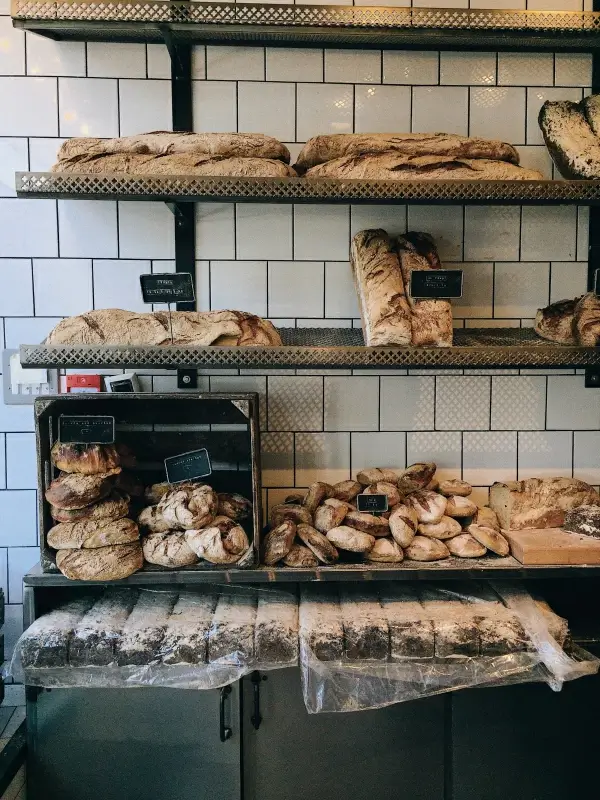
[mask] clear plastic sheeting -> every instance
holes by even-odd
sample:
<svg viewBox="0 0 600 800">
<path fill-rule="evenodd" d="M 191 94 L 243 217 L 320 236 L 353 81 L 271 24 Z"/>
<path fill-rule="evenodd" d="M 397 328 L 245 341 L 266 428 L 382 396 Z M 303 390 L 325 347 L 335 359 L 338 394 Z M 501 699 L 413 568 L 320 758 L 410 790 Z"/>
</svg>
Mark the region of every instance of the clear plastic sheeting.
<svg viewBox="0 0 600 800">
<path fill-rule="evenodd" d="M 298 604 L 295 594 L 267 589 L 239 587 L 210 587 L 194 589 L 164 590 L 109 587 L 100 593 L 85 593 L 38 618 L 18 640 L 11 666 L 11 675 L 27 684 L 51 688 L 75 687 L 116 688 L 140 686 L 157 686 L 192 689 L 213 689 L 232 683 L 253 670 L 269 670 L 298 664 Z"/>
<path fill-rule="evenodd" d="M 302 587 L 300 605 L 300 653 L 304 700 L 309 713 L 344 712 L 370 709 L 464 688 L 542 681 L 558 692 L 565 681 L 596 673 L 600 664 L 598 659 L 569 642 L 567 621 L 556 615 L 544 601 L 536 599 L 519 584 L 471 582 L 467 584 L 405 584 L 383 582 L 369 587 L 348 584 L 339 586 L 307 585 Z"/>
</svg>

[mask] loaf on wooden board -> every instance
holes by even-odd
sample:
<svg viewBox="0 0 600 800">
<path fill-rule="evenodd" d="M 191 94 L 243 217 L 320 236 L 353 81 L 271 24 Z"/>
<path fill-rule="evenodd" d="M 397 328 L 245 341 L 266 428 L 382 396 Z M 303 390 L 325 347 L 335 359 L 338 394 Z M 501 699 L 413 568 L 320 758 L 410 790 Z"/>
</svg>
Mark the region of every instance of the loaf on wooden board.
<svg viewBox="0 0 600 800">
<path fill-rule="evenodd" d="M 593 132 L 579 104 L 567 100 L 563 101 L 546 101 L 540 109 L 538 121 L 548 150 L 561 175 L 568 179 L 594 179 L 600 177 L 600 140 Z"/>
<path fill-rule="evenodd" d="M 161 654 L 160 648 L 164 637 L 169 618 L 177 598 L 177 593 L 170 591 L 162 591 L 154 590 L 140 590 L 137 601 L 123 628 L 122 634 L 116 649 L 116 661 L 120 666 L 139 665 L 145 665 L 158 661 Z"/>
<path fill-rule="evenodd" d="M 205 312 L 172 312 L 171 316 L 166 312 L 140 313 L 117 309 L 99 309 L 82 315 L 64 319 L 51 331 L 46 340 L 47 345 L 67 344 L 114 345 L 145 345 L 162 346 L 174 344 L 203 346 L 220 344 L 227 339 L 229 344 L 253 346 L 282 345 L 281 338 L 271 323 L 249 313 L 229 310 Z"/>
<path fill-rule="evenodd" d="M 186 176 L 227 176 L 250 177 L 297 177 L 295 170 L 283 161 L 271 159 L 182 154 L 169 155 L 117 154 L 83 155 L 60 161 L 52 167 L 51 171 L 57 173 L 90 174 L 122 174 L 151 176 L 156 175 Z"/>
<path fill-rule="evenodd" d="M 78 623 L 73 632 L 69 645 L 69 662 L 71 666 L 107 666 L 115 662 L 115 650 L 126 622 L 138 598 L 138 590 L 131 588 L 111 589 L 105 591 Z"/>
<path fill-rule="evenodd" d="M 208 634 L 218 599 L 216 592 L 209 590 L 181 590 L 177 601 L 168 619 L 164 635 L 160 647 L 160 655 L 164 664 L 178 664 L 182 663 L 195 664 L 205 663 L 207 659 L 207 650 Z"/>
<path fill-rule="evenodd" d="M 339 158 L 310 168 L 306 173 L 305 178 L 334 178 L 401 181 L 446 180 L 543 180 L 543 175 L 539 171 L 525 168 L 503 161 L 484 159 L 472 159 L 425 155 L 412 157 L 388 152 L 373 155 L 369 154 Z"/>
<path fill-rule="evenodd" d="M 578 479 L 566 478 L 551 478 L 545 479 L 530 478 L 519 481 L 495 482 L 490 489 L 490 506 L 496 513 L 502 528 L 508 530 L 519 530 L 533 528 L 547 528 L 560 527 L 564 521 L 565 512 L 583 505 L 600 505 L 600 495 L 588 484 Z"/>
<path fill-rule="evenodd" d="M 236 157 L 264 158 L 277 159 L 289 163 L 290 155 L 286 146 L 274 138 L 263 134 L 233 133 L 202 133 L 157 131 L 148 133 L 109 139 L 102 139 L 90 137 L 78 137 L 67 140 L 61 146 L 58 152 L 58 160 L 64 160 L 83 155 L 125 153 L 164 155 L 181 154 L 203 154 Z"/>
<path fill-rule="evenodd" d="M 60 571 L 68 578 L 72 580 L 82 580 L 107 581 L 123 579 L 141 569 L 143 565 L 143 554 L 139 541 L 134 543 L 113 545 L 91 549 L 66 549 L 58 550 L 56 556 L 56 564 Z"/>
<path fill-rule="evenodd" d="M 429 156 L 476 159 L 493 159 L 519 164 L 519 155 L 515 148 L 505 142 L 443 133 L 375 133 L 373 134 L 342 134 L 320 135 L 309 139 L 302 149 L 294 166 L 301 172 L 322 163 L 347 156 L 373 155 L 390 151 L 395 155 L 416 156 Z"/>
<path fill-rule="evenodd" d="M 596 505 L 583 505 L 565 512 L 564 522 L 562 526 L 565 531 L 573 532 L 598 538 L 600 538 L 600 506 Z"/>
<path fill-rule="evenodd" d="M 398 258 L 388 234 L 382 229 L 361 231 L 353 237 L 351 248 L 351 262 L 356 292 L 359 302 L 364 337 L 366 346 L 397 345 L 402 346 L 411 344 L 411 319 L 410 310 Z"/>
<path fill-rule="evenodd" d="M 453 325 L 451 303 L 446 300 L 417 299 L 412 297 L 409 290 L 408 299 L 411 315 L 412 344 L 416 346 L 424 346 L 447 347 L 453 344 Z M 433 239 L 428 233 L 411 232 L 399 237 L 397 242 L 399 261 L 405 287 L 410 288 L 412 274 L 416 271 L 430 271 L 440 269 L 441 263 Z"/>
</svg>

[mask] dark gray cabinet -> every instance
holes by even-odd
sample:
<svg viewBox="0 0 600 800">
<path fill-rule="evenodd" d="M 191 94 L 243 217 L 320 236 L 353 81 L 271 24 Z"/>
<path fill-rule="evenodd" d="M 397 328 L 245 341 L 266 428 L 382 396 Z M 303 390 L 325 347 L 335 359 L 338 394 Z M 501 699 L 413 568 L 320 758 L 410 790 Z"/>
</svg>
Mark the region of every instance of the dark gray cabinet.
<svg viewBox="0 0 600 800">
<path fill-rule="evenodd" d="M 267 680 L 260 684 L 262 724 L 256 731 L 249 721 L 253 711 L 253 684 L 248 678 L 243 680 L 243 736 L 244 800 L 304 800 L 309 797 L 325 800 L 444 800 L 444 698 L 439 697 L 362 712 L 309 715 L 304 706 L 298 668 L 266 673 Z"/>
<path fill-rule="evenodd" d="M 29 705 L 28 800 L 238 800 L 241 796 L 241 769 L 238 688 L 235 684 L 226 702 L 226 721 L 233 734 L 225 743 L 220 741 L 220 691 L 190 691 L 159 688 L 114 690 L 74 689 L 43 691 Z"/>
</svg>

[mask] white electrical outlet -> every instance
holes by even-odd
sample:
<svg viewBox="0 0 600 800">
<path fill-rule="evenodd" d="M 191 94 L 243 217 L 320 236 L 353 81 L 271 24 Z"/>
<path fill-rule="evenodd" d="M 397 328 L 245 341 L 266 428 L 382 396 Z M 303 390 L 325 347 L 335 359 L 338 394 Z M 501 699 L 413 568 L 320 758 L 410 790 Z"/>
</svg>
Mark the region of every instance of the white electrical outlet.
<svg viewBox="0 0 600 800">
<path fill-rule="evenodd" d="M 54 394 L 58 394 L 58 370 L 36 369 L 26 369 L 21 366 L 18 350 L 3 350 L 2 364 L 4 404 L 33 404 L 36 397 Z"/>
</svg>

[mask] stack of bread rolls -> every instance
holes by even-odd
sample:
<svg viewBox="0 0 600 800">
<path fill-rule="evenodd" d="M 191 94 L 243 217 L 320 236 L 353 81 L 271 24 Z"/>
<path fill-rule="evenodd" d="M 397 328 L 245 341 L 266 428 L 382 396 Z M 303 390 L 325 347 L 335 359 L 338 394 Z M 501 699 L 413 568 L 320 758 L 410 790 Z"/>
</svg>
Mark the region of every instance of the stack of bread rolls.
<svg viewBox="0 0 600 800">
<path fill-rule="evenodd" d="M 61 471 L 58 477 L 50 483 L 45 493 L 55 525 L 48 532 L 46 538 L 48 546 L 56 550 L 56 565 L 67 578 L 78 580 L 115 580 L 127 577 L 142 567 L 143 559 L 137 524 L 128 517 L 130 496 L 119 488 L 128 484 L 135 488 L 138 484 L 135 478 L 123 472 L 123 467 L 134 467 L 135 459 L 129 449 L 120 445 L 79 444 L 55 442 L 51 452 L 52 463 Z"/>
<path fill-rule="evenodd" d="M 480 558 L 489 552 L 502 556 L 509 555 L 509 544 L 502 534 L 496 513 L 489 507 L 478 507 L 468 498 L 472 491 L 470 484 L 460 480 L 435 480 L 436 465 L 432 463 L 415 463 L 401 473 L 385 468 L 369 468 L 358 473 L 356 480 L 343 481 L 334 485 L 323 482 L 312 483 L 306 494 L 295 494 L 271 509 L 269 520 L 270 528 L 264 539 L 262 557 L 264 565 L 314 568 L 321 565 L 332 565 L 339 561 L 341 554 L 360 554 L 366 562 L 399 563 L 405 558 L 416 561 L 435 561 L 454 556 L 462 558 Z M 358 511 L 356 498 L 360 494 L 383 494 L 387 496 L 388 511 L 380 515 Z"/>
<path fill-rule="evenodd" d="M 75 138 L 65 141 L 58 151 L 57 162 L 52 168 L 52 172 L 93 174 L 108 173 L 140 175 L 278 177 L 296 176 L 296 172 L 289 166 L 290 154 L 286 146 L 274 138 L 263 134 L 225 133 L 199 133 L 160 131 L 111 139 L 85 138 Z"/>
<path fill-rule="evenodd" d="M 382 180 L 540 180 L 543 176 L 536 170 L 525 169 L 519 166 L 519 154 L 512 145 L 499 141 L 441 133 L 376 133 L 372 134 L 333 134 L 313 137 L 304 145 L 294 166 L 297 172 L 309 178 L 336 178 Z"/>
<path fill-rule="evenodd" d="M 212 564 L 234 564 L 243 561 L 250 548 L 249 538 L 240 523 L 252 515 L 252 503 L 239 494 L 217 493 L 208 485 L 201 483 L 183 483 L 175 485 L 161 483 L 150 486 L 146 491 L 146 500 L 152 504 L 142 510 L 138 517 L 138 522 L 144 532 L 142 543 L 144 558 L 149 563 L 169 568 L 179 568 L 196 564 L 202 560 Z"/>
</svg>

